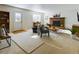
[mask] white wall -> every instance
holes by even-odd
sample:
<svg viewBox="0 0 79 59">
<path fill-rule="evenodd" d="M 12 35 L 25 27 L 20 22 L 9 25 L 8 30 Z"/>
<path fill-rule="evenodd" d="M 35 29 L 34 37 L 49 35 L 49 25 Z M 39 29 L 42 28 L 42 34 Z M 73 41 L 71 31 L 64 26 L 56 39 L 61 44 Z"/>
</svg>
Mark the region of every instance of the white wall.
<svg viewBox="0 0 79 59">
<path fill-rule="evenodd" d="M 60 13 L 62 17 L 63 17 L 67 18 L 65 20 L 65 26 L 66 28 L 70 28 L 71 29 L 73 24 L 79 24 L 78 20 L 77 19 L 77 10 L 79 13 L 79 5 L 69 4 L 71 5 L 65 4 L 67 5 L 63 4 L 65 5 L 62 4 L 60 5 L 56 5 L 53 7 L 52 7 L 54 11 L 55 15 L 57 12 L 57 14 Z M 52 13 L 52 12 L 51 11 L 51 13 Z"/>
<path fill-rule="evenodd" d="M 6 11 L 10 12 L 10 32 L 14 31 L 15 30 L 14 26 L 15 14 L 17 12 L 21 13 L 22 15 L 22 29 L 26 29 L 25 30 L 32 28 L 33 17 L 31 16 L 35 13 L 37 13 L 41 15 L 42 18 L 42 15 L 42 13 L 34 12 L 26 9 L 22 9 L 9 6 L 4 5 L 0 5 L 0 11 Z M 42 19 L 41 17 L 41 21 Z"/>
<path fill-rule="evenodd" d="M 55 5 L 51 4 L 53 5 L 49 5 L 49 7 L 45 7 L 46 9 L 50 9 L 49 13 L 50 12 L 51 13 L 47 15 L 53 15 L 52 16 L 57 13 L 57 14 L 60 13 L 62 17 L 63 17 L 67 18 L 65 20 L 65 26 L 66 28 L 70 28 L 71 29 L 73 24 L 79 24 L 79 22 L 77 20 L 77 10 L 79 13 L 79 6 L 77 3 L 76 5 L 70 4 L 71 5 L 67 4 L 66 5 L 64 4 L 53 4 Z M 41 17 L 41 21 L 43 25 L 44 23 L 44 16 L 45 14 L 44 13 L 36 12 L 30 10 L 17 8 L 3 5 L 0 5 L 0 11 L 6 11 L 10 12 L 10 32 L 15 30 L 14 27 L 14 15 L 17 11 L 18 12 L 22 13 L 22 25 L 23 29 L 25 29 L 26 30 L 31 28 L 32 26 L 33 18 L 33 14 L 39 14 Z M 46 6 L 47 6 L 47 5 L 46 4 Z M 49 17 L 50 17 L 51 16 L 49 16 Z"/>
</svg>

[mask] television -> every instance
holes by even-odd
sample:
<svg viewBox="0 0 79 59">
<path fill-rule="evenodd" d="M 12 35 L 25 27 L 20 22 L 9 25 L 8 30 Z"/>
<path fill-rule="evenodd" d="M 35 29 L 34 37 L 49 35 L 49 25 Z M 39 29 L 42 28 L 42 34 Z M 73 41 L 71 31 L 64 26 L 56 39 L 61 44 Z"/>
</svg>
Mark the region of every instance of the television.
<svg viewBox="0 0 79 59">
<path fill-rule="evenodd" d="M 53 21 L 53 26 L 61 26 L 61 25 L 60 21 Z"/>
</svg>

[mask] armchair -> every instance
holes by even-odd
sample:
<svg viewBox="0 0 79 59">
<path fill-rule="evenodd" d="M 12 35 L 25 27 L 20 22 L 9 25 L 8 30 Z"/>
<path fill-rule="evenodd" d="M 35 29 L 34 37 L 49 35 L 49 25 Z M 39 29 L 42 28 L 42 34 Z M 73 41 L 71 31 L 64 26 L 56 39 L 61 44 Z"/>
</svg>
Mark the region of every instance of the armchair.
<svg viewBox="0 0 79 59">
<path fill-rule="evenodd" d="M 0 28 L 0 45 L 2 40 L 6 40 L 6 41 L 8 45 L 8 46 L 1 48 L 0 49 L 1 51 L 3 49 L 11 46 L 11 36 L 9 36 L 4 25 L 3 24 Z"/>
<path fill-rule="evenodd" d="M 42 35 L 47 33 L 49 38 L 49 30 L 46 26 L 45 28 L 43 24 L 40 28 L 40 33 L 42 38 Z"/>
</svg>

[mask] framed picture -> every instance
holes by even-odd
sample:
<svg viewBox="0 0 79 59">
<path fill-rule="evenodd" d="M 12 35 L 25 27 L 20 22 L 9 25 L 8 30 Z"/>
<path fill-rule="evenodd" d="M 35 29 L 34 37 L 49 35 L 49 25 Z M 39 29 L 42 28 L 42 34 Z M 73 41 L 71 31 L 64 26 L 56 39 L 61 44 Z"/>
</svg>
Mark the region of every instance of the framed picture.
<svg viewBox="0 0 79 59">
<path fill-rule="evenodd" d="M 79 13 L 77 11 L 77 18 L 79 22 Z"/>
</svg>

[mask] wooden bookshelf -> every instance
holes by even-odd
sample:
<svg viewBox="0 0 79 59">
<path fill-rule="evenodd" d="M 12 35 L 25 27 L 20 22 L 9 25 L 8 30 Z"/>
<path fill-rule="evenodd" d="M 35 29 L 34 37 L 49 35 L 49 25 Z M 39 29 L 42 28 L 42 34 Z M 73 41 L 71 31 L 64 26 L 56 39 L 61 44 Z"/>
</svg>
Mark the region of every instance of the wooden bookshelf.
<svg viewBox="0 0 79 59">
<path fill-rule="evenodd" d="M 52 19 L 51 17 L 49 21 L 51 26 L 50 28 L 51 30 L 56 31 L 58 29 L 65 29 L 65 17 L 53 17 Z M 54 20 L 55 21 L 59 21 L 60 22 L 60 26 L 57 26 L 53 25 Z"/>
<path fill-rule="evenodd" d="M 55 16 L 54 18 L 50 18 L 50 23 L 53 27 L 55 25 L 52 25 L 54 21 L 60 21 L 60 26 L 56 26 L 54 27 L 65 28 L 65 17 L 58 17 L 56 18 Z"/>
<path fill-rule="evenodd" d="M 5 25 L 9 33 L 9 12 L 1 11 L 0 11 L 0 27 L 2 24 L 6 24 Z"/>
</svg>

